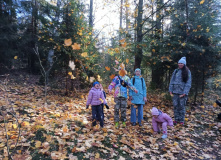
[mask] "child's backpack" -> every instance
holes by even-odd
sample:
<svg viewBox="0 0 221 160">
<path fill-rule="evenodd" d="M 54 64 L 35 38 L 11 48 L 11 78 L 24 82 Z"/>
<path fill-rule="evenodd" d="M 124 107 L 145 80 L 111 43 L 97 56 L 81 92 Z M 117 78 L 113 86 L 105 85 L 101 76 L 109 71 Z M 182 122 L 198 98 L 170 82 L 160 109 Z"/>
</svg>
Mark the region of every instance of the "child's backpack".
<svg viewBox="0 0 221 160">
<path fill-rule="evenodd" d="M 143 82 L 144 80 L 141 76 L 142 87 L 143 89 Z M 135 77 L 133 77 L 133 86 L 135 83 Z"/>
</svg>

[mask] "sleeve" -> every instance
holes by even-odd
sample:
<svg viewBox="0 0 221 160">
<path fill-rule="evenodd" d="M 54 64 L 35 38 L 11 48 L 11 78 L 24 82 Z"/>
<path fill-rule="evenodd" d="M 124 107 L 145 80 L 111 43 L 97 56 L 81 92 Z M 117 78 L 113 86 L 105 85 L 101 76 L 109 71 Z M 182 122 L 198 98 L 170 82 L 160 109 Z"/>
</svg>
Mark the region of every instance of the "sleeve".
<svg viewBox="0 0 221 160">
<path fill-rule="evenodd" d="M 93 98 L 92 94 L 93 94 L 90 90 L 88 97 L 88 101 L 87 99 L 86 105 L 90 105 L 92 100 L 92 96 Z"/>
<path fill-rule="evenodd" d="M 129 88 L 129 96 L 132 96 L 133 92 L 133 90 Z M 131 82 L 132 85 L 133 78 L 132 77 L 130 82 Z"/>
<path fill-rule="evenodd" d="M 146 86 L 144 78 L 142 78 L 143 84 L 142 89 L 143 87 L 143 93 L 144 97 L 148 96 L 146 94 L 147 90 L 146 92 Z"/>
<path fill-rule="evenodd" d="M 100 93 L 101 96 L 99 97 L 103 100 L 103 104 L 107 104 L 105 97 L 104 98 L 104 94 L 103 91 L 101 95 Z"/>
<path fill-rule="evenodd" d="M 173 89 L 173 82 L 176 70 L 175 70 L 172 75 L 169 86 L 169 92 L 173 92 L 172 87 Z"/>
<path fill-rule="evenodd" d="M 157 122 L 156 122 L 155 118 L 152 118 L 152 124 L 154 132 L 157 132 L 158 130 Z"/>
<path fill-rule="evenodd" d="M 171 117 L 165 113 L 164 114 L 164 119 L 167 121 L 169 126 L 173 126 L 173 121 Z"/>
<path fill-rule="evenodd" d="M 184 90 L 184 94 L 187 95 L 188 95 L 188 94 L 190 90 L 192 81 L 190 69 L 188 72 L 188 79 L 185 85 Z"/>
<path fill-rule="evenodd" d="M 129 89 L 132 89 L 130 90 L 135 91 L 136 89 L 132 84 L 132 83 L 128 77 L 127 81 Z"/>
<path fill-rule="evenodd" d="M 108 88 L 110 90 L 112 90 L 114 87 L 115 89 L 117 78 L 116 76 L 112 81 Z"/>
</svg>

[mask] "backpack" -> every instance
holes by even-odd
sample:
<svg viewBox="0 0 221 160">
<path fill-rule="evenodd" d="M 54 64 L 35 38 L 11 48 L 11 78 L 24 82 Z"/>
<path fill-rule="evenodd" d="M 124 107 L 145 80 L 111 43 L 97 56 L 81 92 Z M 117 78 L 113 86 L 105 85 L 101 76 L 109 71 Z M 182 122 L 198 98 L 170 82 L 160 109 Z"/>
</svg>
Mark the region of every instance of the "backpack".
<svg viewBox="0 0 221 160">
<path fill-rule="evenodd" d="M 143 80 L 144 80 L 141 76 L 142 87 L 143 89 Z M 135 83 L 135 78 L 133 76 L 133 86 Z"/>
</svg>

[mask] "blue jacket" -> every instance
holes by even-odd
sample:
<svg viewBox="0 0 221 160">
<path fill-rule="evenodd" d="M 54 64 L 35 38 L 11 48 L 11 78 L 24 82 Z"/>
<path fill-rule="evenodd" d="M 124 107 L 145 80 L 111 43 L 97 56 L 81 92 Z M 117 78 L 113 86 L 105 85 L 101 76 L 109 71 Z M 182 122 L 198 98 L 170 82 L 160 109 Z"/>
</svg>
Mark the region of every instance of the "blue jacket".
<svg viewBox="0 0 221 160">
<path fill-rule="evenodd" d="M 145 80 L 142 78 L 141 80 L 141 77 L 137 76 L 133 76 L 135 77 L 131 78 L 131 82 L 133 85 L 133 78 L 135 78 L 134 86 L 137 90 L 138 92 L 137 94 L 132 90 L 130 88 L 129 92 L 129 96 L 132 96 L 132 99 L 131 103 L 136 104 L 145 104 L 145 100 L 144 102 L 143 98 L 146 97 L 146 87 Z M 143 85 L 142 87 L 142 82 L 143 80 Z"/>
<path fill-rule="evenodd" d="M 184 94 L 188 95 L 189 92 L 191 87 L 191 81 L 192 83 L 191 77 L 191 73 L 189 69 L 188 72 L 188 79 L 186 83 L 184 81 L 183 83 L 182 76 L 182 70 L 180 69 L 176 69 L 173 73 L 171 79 L 169 87 L 169 92 L 172 92 L 174 94 Z"/>
</svg>

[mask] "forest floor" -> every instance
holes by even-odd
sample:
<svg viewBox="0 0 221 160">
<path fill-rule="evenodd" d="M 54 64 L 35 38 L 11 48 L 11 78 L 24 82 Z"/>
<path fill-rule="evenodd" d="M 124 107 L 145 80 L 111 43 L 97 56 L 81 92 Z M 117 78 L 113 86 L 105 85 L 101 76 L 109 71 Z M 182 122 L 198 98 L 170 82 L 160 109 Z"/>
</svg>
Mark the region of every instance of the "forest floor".
<svg viewBox="0 0 221 160">
<path fill-rule="evenodd" d="M 115 129 L 114 124 L 114 103 L 112 95 L 107 95 L 107 99 L 110 109 L 104 108 L 105 120 L 104 128 L 100 130 L 99 126 L 93 128 L 91 124 L 91 108 L 86 109 L 86 103 L 88 91 L 79 91 L 70 96 L 63 96 L 61 93 L 53 92 L 55 94 L 47 96 L 47 106 L 45 106 L 43 90 L 43 87 L 34 84 L 26 83 L 21 84 L 9 83 L 7 87 L 1 86 L 0 95 L 0 104 L 1 108 L 0 123 L 0 159 L 8 159 L 7 148 L 10 152 L 14 151 L 12 154 L 13 159 L 18 160 L 31 159 L 35 160 L 44 159 L 105 159 L 166 159 L 221 159 L 221 129 L 221 122 L 216 121 L 217 114 L 221 112 L 221 108 L 213 104 L 209 105 L 202 105 L 194 106 L 194 111 L 192 106 L 188 103 L 186 117 L 184 126 L 176 125 L 173 130 L 168 129 L 168 139 L 161 139 L 162 133 L 154 136 L 151 124 L 151 115 L 150 110 L 154 105 L 173 117 L 172 105 L 170 100 L 166 100 L 164 94 L 147 94 L 148 103 L 144 107 L 144 115 L 143 126 L 132 126 L 129 121 L 130 117 L 130 109 L 127 110 L 127 127 L 123 129 L 121 124 L 119 129 Z"/>
</svg>

